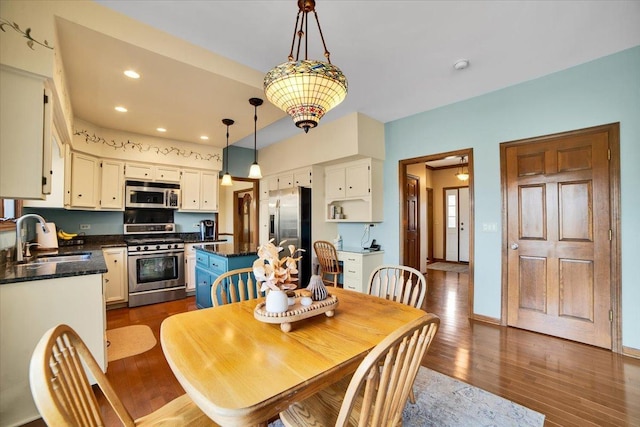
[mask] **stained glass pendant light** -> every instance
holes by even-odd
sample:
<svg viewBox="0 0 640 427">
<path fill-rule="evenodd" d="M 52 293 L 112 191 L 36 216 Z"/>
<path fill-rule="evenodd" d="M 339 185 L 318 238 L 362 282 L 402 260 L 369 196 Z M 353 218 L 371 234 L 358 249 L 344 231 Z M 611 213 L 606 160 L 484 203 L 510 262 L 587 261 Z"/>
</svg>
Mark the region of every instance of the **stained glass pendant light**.
<svg viewBox="0 0 640 427">
<path fill-rule="evenodd" d="M 261 171 L 260 167 L 257 162 L 257 107 L 263 104 L 263 100 L 258 98 L 251 98 L 249 101 L 250 104 L 254 106 L 254 161 L 250 168 L 249 175 L 248 177 L 254 179 L 261 179 L 262 177 Z"/>
<path fill-rule="evenodd" d="M 307 132 L 311 128 L 315 128 L 325 113 L 335 107 L 343 101 L 347 94 L 347 79 L 339 68 L 331 63 L 329 50 L 327 50 L 315 7 L 315 0 L 298 0 L 298 12 L 288 61 L 277 66 L 268 72 L 264 79 L 264 87 L 266 96 L 268 100 L 291 116 L 296 126 Z M 308 12 L 313 12 L 324 49 L 324 54 L 326 61 L 313 60 L 309 59 L 307 54 L 308 38 L 305 38 L 304 51 L 304 59 L 299 59 L 302 38 L 308 34 Z M 295 47 L 296 52 L 295 61 L 293 54 Z"/>
<path fill-rule="evenodd" d="M 223 186 L 229 186 L 233 185 L 231 176 L 228 171 L 229 146 L 229 126 L 234 125 L 234 120 L 230 119 L 223 119 L 222 122 L 227 127 L 226 134 L 226 153 L 224 157 L 225 163 L 225 172 L 222 178 L 220 185 Z"/>
</svg>

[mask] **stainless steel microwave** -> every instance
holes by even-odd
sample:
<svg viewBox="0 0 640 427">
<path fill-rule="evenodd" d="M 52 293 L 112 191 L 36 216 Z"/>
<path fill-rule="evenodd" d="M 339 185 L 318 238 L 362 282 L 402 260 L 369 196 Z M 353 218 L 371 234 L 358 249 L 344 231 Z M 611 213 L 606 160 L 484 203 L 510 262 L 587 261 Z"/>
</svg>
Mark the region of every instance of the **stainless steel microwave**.
<svg viewBox="0 0 640 427">
<path fill-rule="evenodd" d="M 180 208 L 181 198 L 180 188 L 179 184 L 159 183 L 155 182 L 127 181 L 125 188 L 125 208 L 157 208 L 176 209 Z"/>
</svg>

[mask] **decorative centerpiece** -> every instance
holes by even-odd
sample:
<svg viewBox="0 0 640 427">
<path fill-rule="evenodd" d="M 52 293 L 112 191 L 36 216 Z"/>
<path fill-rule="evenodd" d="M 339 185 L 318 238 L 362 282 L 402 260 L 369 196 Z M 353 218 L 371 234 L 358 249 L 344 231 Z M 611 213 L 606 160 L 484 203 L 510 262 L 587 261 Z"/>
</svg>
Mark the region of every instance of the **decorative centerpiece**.
<svg viewBox="0 0 640 427">
<path fill-rule="evenodd" d="M 286 290 L 292 290 L 296 288 L 298 279 L 296 275 L 298 274 L 297 263 L 302 257 L 302 255 L 295 257 L 298 252 L 304 252 L 304 249 L 296 249 L 294 245 L 288 245 L 290 255 L 280 258 L 279 255 L 283 250 L 282 244 L 287 240 L 282 241 L 276 247 L 273 243 L 273 238 L 267 243 L 260 246 L 257 253 L 258 259 L 253 262 L 253 272 L 256 279 L 261 284 L 261 292 L 267 291 L 266 300 L 266 311 L 274 313 L 281 313 L 286 311 L 289 305 Z"/>
</svg>

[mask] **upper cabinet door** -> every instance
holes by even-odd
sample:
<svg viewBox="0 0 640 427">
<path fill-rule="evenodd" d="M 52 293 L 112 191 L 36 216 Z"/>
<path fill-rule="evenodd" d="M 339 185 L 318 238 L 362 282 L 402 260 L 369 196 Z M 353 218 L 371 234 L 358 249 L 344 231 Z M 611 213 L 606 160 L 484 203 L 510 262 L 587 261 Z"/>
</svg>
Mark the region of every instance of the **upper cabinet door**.
<svg viewBox="0 0 640 427">
<path fill-rule="evenodd" d="M 125 176 L 128 179 L 132 179 L 145 180 L 149 181 L 154 179 L 154 170 L 152 166 L 140 164 L 126 163 Z"/>
<path fill-rule="evenodd" d="M 345 198 L 345 171 L 344 167 L 326 169 L 325 176 L 325 197 L 328 199 L 341 198 Z"/>
<path fill-rule="evenodd" d="M 71 157 L 72 161 L 71 188 L 71 207 L 95 208 L 97 204 L 97 194 L 99 179 L 99 163 L 97 158 L 80 153 L 72 153 Z"/>
<path fill-rule="evenodd" d="M 209 212 L 214 212 L 218 210 L 218 172 L 202 172 L 201 179 L 200 211 L 201 210 Z"/>
<path fill-rule="evenodd" d="M 183 170 L 181 182 L 181 210 L 199 210 L 200 206 L 200 172 L 193 170 Z"/>
<path fill-rule="evenodd" d="M 123 162 L 108 160 L 102 161 L 101 176 L 101 198 L 100 207 L 103 209 L 108 209 L 121 210 L 124 208 L 123 199 L 124 188 L 123 186 L 124 166 Z"/>
<path fill-rule="evenodd" d="M 356 197 L 362 197 L 370 195 L 370 181 L 369 164 L 357 164 L 345 168 L 345 197 L 349 198 Z"/>
<path fill-rule="evenodd" d="M 176 168 L 172 168 L 159 166 L 155 166 L 155 177 L 156 181 L 167 182 L 180 182 L 180 170 Z"/>
<path fill-rule="evenodd" d="M 45 82 L 42 77 L 8 67 L 2 65 L 0 72 L 0 198 L 19 199 L 44 199 L 44 195 L 51 192 L 51 106 L 53 101 L 50 94 L 45 89 Z"/>
</svg>

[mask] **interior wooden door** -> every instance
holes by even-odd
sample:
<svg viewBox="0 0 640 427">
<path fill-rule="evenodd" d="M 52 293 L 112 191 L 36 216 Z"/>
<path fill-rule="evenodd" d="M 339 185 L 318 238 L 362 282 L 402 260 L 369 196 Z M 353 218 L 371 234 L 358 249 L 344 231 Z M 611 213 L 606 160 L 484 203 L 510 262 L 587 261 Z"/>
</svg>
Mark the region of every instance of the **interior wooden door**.
<svg viewBox="0 0 640 427">
<path fill-rule="evenodd" d="M 410 266 L 421 272 L 420 261 L 420 233 L 419 224 L 420 202 L 419 193 L 420 189 L 419 184 L 419 178 L 408 174 L 406 180 L 405 195 L 406 205 L 405 213 L 406 217 L 404 221 L 405 225 L 404 258 L 404 265 Z"/>
<path fill-rule="evenodd" d="M 609 168 L 608 153 L 609 146 L 608 131 L 573 133 L 541 141 L 509 146 L 503 150 L 504 158 L 507 212 L 507 321 L 508 325 L 543 333 L 610 349 L 612 345 L 610 314 L 612 303 L 610 280 L 611 258 L 611 229 Z"/>
</svg>

